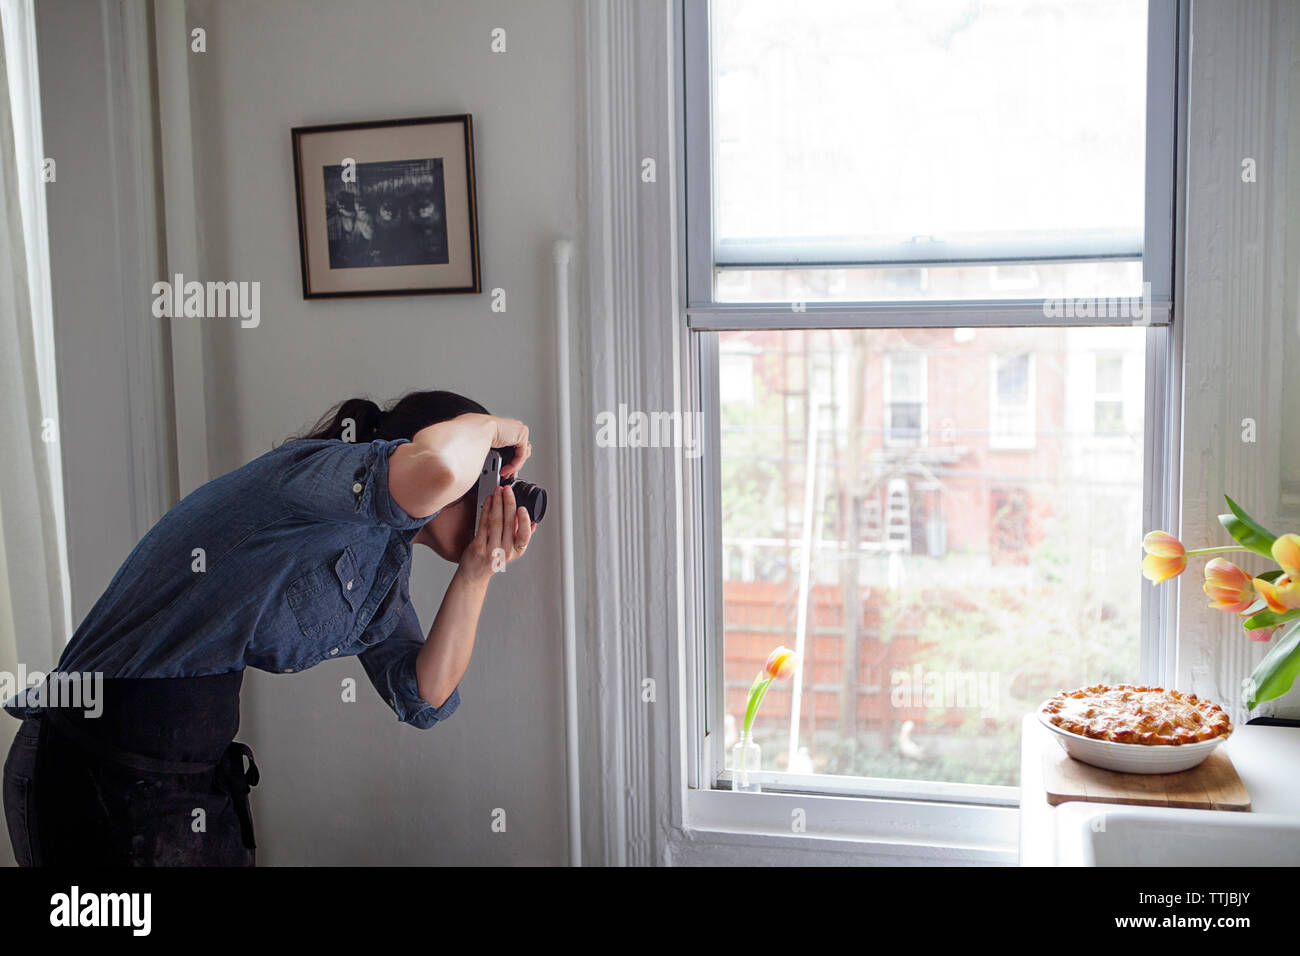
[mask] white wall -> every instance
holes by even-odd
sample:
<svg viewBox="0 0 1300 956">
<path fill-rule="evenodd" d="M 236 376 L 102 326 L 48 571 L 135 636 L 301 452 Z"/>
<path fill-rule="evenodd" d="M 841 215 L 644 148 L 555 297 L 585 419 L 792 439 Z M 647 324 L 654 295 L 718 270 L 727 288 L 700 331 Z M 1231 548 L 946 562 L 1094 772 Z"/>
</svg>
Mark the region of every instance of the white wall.
<svg viewBox="0 0 1300 956">
<path fill-rule="evenodd" d="M 207 52 L 190 54 L 190 80 L 202 280 L 261 281 L 261 327 L 209 319 L 205 333 L 207 408 L 213 474 L 232 470 L 310 422 L 339 400 L 359 393 L 386 400 L 412 388 L 445 388 L 469 394 L 495 412 L 523 418 L 531 426 L 536 452 L 527 472 L 534 482 L 553 484 L 556 472 L 551 241 L 577 229 L 577 10 L 568 0 L 531 3 L 410 0 L 261 0 L 201 0 L 188 4 L 188 26 L 207 30 Z M 558 536 L 544 523 L 528 557 L 492 583 L 458 712 L 445 724 L 423 732 L 399 724 L 371 688 L 355 658 L 288 677 L 246 672 L 241 739 L 251 742 L 264 776 L 252 795 L 261 864 L 560 864 L 566 861 Z M 290 132 L 293 126 L 462 112 L 473 114 L 484 294 L 306 301 L 301 298 Z M 418 546 L 410 581 L 424 628 L 430 625 L 453 568 Z M 359 703 L 340 702 L 340 681 L 349 675 L 359 680 Z M 492 313 L 489 292 L 506 288 L 508 312 Z M 507 53 L 489 51 L 490 31 L 506 29 Z M 507 811 L 505 834 L 490 830 L 494 808 Z"/>
<path fill-rule="evenodd" d="M 158 344 L 162 331 L 150 315 L 149 284 L 157 263 L 152 224 L 153 206 L 150 134 L 137 106 L 133 84 L 148 83 L 148 51 L 130 47 L 123 10 L 112 1 L 44 0 L 35 5 L 44 151 L 56 164 L 56 181 L 46 186 L 59 417 L 74 628 L 90 610 L 133 545 L 166 512 L 172 493 L 167 466 L 170 427 L 162 404 L 165 370 Z"/>
<path fill-rule="evenodd" d="M 1289 464 L 1300 459 L 1293 420 L 1286 415 L 1286 348 L 1297 322 L 1296 276 L 1300 205 L 1300 8 L 1284 0 L 1254 0 L 1234 5 L 1197 0 L 1192 4 L 1188 102 L 1186 260 L 1180 317 L 1184 334 L 1182 519 L 1181 538 L 1192 547 L 1230 542 L 1215 516 L 1226 511 L 1227 493 L 1265 526 L 1278 533 L 1295 527 L 1300 514 L 1285 498 Z M 1271 646 L 1248 641 L 1234 617 L 1209 610 L 1197 580 L 1205 563 L 1202 558 L 1180 579 L 1177 684 L 1217 700 L 1238 700 L 1242 683 Z M 1272 565 L 1264 558 L 1236 555 L 1231 558 L 1256 574 Z M 1300 690 L 1285 707 L 1275 703 L 1265 709 L 1300 715 Z M 1242 181 L 1242 159 L 1256 160 L 1256 181 Z M 1245 419 L 1257 423 L 1255 441 L 1243 440 Z"/>
</svg>

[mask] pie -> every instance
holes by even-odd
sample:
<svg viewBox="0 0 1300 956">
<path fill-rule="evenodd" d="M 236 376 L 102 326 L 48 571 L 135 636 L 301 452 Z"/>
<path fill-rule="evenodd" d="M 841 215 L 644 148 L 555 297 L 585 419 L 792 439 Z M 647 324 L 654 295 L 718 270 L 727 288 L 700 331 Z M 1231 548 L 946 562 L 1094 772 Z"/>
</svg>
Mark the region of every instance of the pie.
<svg viewBox="0 0 1300 956">
<path fill-rule="evenodd" d="M 1053 725 L 1064 731 L 1094 739 L 1119 743 L 1146 745 L 1177 745 L 1207 741 L 1231 733 L 1232 727 L 1228 715 L 1216 704 L 1191 694 L 1149 686 L 1099 684 L 1077 690 L 1060 692 L 1043 705 L 1042 712 Z"/>
</svg>

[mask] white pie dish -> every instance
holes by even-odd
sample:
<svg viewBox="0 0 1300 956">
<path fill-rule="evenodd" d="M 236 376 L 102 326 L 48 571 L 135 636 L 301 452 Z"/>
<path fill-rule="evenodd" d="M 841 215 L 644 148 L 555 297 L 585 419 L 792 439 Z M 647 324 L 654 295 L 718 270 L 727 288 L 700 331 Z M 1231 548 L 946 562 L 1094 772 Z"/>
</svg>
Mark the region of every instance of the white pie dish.
<svg viewBox="0 0 1300 956">
<path fill-rule="evenodd" d="M 1104 769 L 1124 773 L 1155 774 L 1175 773 L 1190 769 L 1202 763 L 1230 734 L 1224 734 L 1206 741 L 1174 745 L 1158 744 L 1151 745 L 1119 743 L 1091 738 L 1063 730 L 1052 723 L 1049 715 L 1039 708 L 1038 720 L 1052 732 L 1067 754 L 1080 762 Z"/>
</svg>

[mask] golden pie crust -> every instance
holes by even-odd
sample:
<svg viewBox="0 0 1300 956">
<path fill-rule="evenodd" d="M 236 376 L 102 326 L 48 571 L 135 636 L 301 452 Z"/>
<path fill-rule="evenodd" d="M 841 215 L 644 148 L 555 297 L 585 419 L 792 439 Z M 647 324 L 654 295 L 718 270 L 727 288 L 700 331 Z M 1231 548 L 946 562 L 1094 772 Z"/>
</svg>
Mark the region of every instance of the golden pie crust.
<svg viewBox="0 0 1300 956">
<path fill-rule="evenodd" d="M 1062 691 L 1047 701 L 1041 709 L 1052 724 L 1064 731 L 1094 739 L 1127 744 L 1174 746 L 1205 741 L 1230 734 L 1232 727 L 1228 715 L 1216 704 L 1192 694 L 1156 687 L 1122 684 L 1114 686 L 1100 684 L 1072 691 Z"/>
</svg>

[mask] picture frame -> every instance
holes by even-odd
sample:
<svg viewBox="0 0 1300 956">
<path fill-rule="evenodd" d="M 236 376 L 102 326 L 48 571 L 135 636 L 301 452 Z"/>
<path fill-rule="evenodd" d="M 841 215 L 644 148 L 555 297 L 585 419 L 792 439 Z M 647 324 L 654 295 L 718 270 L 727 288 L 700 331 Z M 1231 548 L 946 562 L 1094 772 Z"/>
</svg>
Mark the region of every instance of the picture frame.
<svg viewBox="0 0 1300 956">
<path fill-rule="evenodd" d="M 472 118 L 468 113 L 414 118 L 295 127 L 291 129 L 303 299 L 401 295 L 481 293 Z"/>
</svg>

